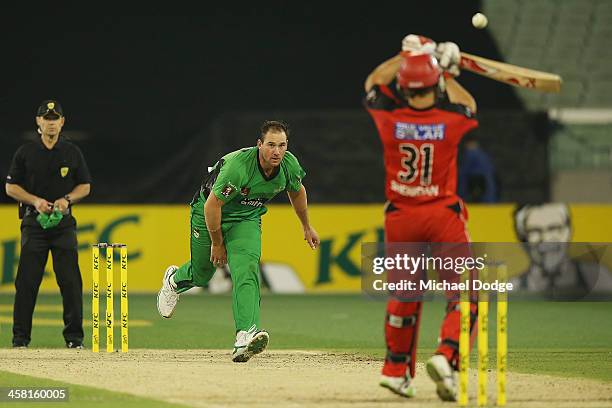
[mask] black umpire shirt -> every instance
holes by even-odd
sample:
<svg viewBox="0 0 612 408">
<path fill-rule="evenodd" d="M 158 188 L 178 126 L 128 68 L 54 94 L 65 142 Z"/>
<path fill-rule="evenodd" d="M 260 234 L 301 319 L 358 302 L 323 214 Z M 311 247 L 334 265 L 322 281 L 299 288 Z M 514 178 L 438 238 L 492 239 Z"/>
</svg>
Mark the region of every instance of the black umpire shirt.
<svg viewBox="0 0 612 408">
<path fill-rule="evenodd" d="M 41 139 L 24 144 L 15 153 L 6 181 L 7 183 L 19 185 L 29 193 L 42 198 L 52 203 L 70 193 L 76 185 L 91 183 L 91 176 L 81 150 L 75 145 L 65 140 L 61 137 L 51 150 L 44 145 Z"/>
</svg>

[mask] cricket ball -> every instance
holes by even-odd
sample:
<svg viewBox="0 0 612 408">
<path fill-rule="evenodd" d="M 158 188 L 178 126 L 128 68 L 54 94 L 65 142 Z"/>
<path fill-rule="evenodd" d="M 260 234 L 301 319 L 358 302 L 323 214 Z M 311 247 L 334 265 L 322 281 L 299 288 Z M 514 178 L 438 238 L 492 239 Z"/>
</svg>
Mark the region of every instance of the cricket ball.
<svg viewBox="0 0 612 408">
<path fill-rule="evenodd" d="M 484 14 L 480 13 L 477 13 L 473 15 L 472 20 L 472 24 L 475 28 L 480 29 L 482 29 L 486 27 L 488 23 L 488 19 L 487 18 Z"/>
</svg>

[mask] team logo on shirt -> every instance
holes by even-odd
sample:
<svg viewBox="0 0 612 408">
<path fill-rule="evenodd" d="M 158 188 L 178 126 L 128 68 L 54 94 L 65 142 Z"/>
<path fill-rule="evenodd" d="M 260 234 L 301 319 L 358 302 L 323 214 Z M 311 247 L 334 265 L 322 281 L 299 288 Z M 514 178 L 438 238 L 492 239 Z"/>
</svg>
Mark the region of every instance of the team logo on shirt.
<svg viewBox="0 0 612 408">
<path fill-rule="evenodd" d="M 420 124 L 397 122 L 395 125 L 395 138 L 401 140 L 443 140 L 445 137 L 445 124 Z"/>
<path fill-rule="evenodd" d="M 225 197 L 229 197 L 236 189 L 231 183 L 227 183 L 223 189 L 222 188 L 221 195 L 223 195 Z"/>
<path fill-rule="evenodd" d="M 69 168 L 67 167 L 61 167 L 60 170 L 60 174 L 62 178 L 65 178 L 69 171 Z"/>
<path fill-rule="evenodd" d="M 243 196 L 247 196 L 249 194 L 250 190 L 250 188 L 246 187 L 242 187 L 240 191 L 240 194 Z"/>
</svg>

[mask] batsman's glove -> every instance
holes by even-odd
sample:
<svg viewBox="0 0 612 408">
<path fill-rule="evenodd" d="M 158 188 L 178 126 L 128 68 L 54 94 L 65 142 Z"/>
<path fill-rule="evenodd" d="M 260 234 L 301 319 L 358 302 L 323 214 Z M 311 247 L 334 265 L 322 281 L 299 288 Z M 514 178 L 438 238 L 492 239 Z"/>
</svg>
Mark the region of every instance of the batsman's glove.
<svg viewBox="0 0 612 408">
<path fill-rule="evenodd" d="M 414 34 L 408 34 L 403 38 L 402 43 L 402 51 L 407 52 L 414 54 L 428 54 L 433 55 L 436 49 L 436 43 L 432 39 L 422 36 Z"/>
<path fill-rule="evenodd" d="M 452 42 L 443 42 L 438 44 L 435 50 L 434 54 L 438 61 L 441 68 L 453 76 L 459 76 L 460 72 L 459 65 L 461 59 L 460 50 L 457 44 Z"/>
</svg>

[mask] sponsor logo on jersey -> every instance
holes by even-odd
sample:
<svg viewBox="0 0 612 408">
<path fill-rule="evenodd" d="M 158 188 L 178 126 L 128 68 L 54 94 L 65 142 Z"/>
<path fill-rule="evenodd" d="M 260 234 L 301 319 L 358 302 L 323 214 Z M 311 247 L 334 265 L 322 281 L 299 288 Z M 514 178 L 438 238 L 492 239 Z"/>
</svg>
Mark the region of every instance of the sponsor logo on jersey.
<svg viewBox="0 0 612 408">
<path fill-rule="evenodd" d="M 237 189 L 230 183 L 229 183 L 225 185 L 221 192 L 221 195 L 225 196 L 223 197 L 228 197 Z"/>
<path fill-rule="evenodd" d="M 445 137 L 445 124 L 420 124 L 397 122 L 395 126 L 395 138 L 401 140 L 443 140 Z"/>
<path fill-rule="evenodd" d="M 258 198 L 254 199 L 244 199 L 240 201 L 240 204 L 243 205 L 250 206 L 258 208 L 263 206 L 267 200 L 264 198 Z"/>
<path fill-rule="evenodd" d="M 439 195 L 439 185 L 421 186 L 411 186 L 404 184 L 398 182 L 394 180 L 391 180 L 390 189 L 395 192 L 403 196 L 409 197 L 413 197 L 426 196 L 435 197 Z"/>
</svg>

